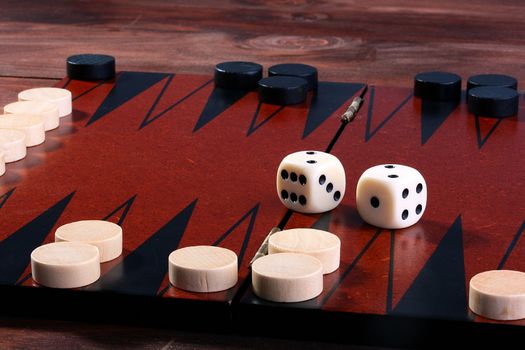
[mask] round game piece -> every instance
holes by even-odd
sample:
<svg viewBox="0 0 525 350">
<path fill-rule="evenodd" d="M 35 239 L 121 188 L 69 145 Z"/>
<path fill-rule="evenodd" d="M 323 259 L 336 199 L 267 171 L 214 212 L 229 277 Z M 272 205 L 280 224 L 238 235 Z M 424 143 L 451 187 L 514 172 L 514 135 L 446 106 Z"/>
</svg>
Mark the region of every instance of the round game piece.
<svg viewBox="0 0 525 350">
<path fill-rule="evenodd" d="M 482 74 L 480 75 L 471 76 L 467 82 L 467 94 L 470 89 L 483 86 L 491 86 L 506 87 L 517 91 L 517 80 L 513 77 L 505 75 L 497 74 Z"/>
<path fill-rule="evenodd" d="M 228 89 L 255 89 L 259 80 L 262 78 L 263 68 L 260 64 L 249 62 L 234 61 L 232 62 L 223 62 L 216 65 L 214 74 L 215 86 Z"/>
<path fill-rule="evenodd" d="M 178 288 L 193 292 L 216 292 L 226 290 L 234 286 L 237 282 L 238 277 L 237 260 L 237 256 L 232 250 L 214 246 L 192 246 L 175 250 L 169 256 L 169 279 L 171 284 Z"/>
<path fill-rule="evenodd" d="M 424 100 L 441 101 L 456 101 L 460 100 L 461 94 L 461 77 L 455 74 L 446 72 L 423 72 L 425 73 L 420 73 L 415 76 L 414 85 L 414 95 Z"/>
<path fill-rule="evenodd" d="M 119 225 L 103 220 L 84 220 L 63 225 L 58 228 L 55 233 L 55 242 L 67 241 L 72 242 L 82 242 L 96 246 L 99 250 L 101 263 L 109 261 L 119 257 L 122 253 L 122 229 Z"/>
<path fill-rule="evenodd" d="M 5 160 L 4 152 L 0 150 L 0 176 L 2 176 L 5 172 L 6 171 Z"/>
<path fill-rule="evenodd" d="M 0 129 L 13 129 L 23 131 L 25 134 L 25 143 L 27 147 L 35 146 L 40 144 L 45 141 L 45 135 L 44 120 L 41 116 L 22 114 L 5 114 L 0 116 Z"/>
<path fill-rule="evenodd" d="M 323 291 L 323 267 L 321 261 L 311 256 L 302 254 L 290 253 L 280 253 L 267 255 L 256 260 L 252 265 L 252 283 L 254 293 L 260 298 L 276 302 L 299 302 L 308 300 L 316 297 Z"/>
<path fill-rule="evenodd" d="M 67 68 L 67 74 L 70 79 L 77 80 L 88 81 L 107 80 L 115 78 L 115 58 L 109 55 L 95 54 L 80 54 L 68 57 L 66 62 Z"/>
<path fill-rule="evenodd" d="M 25 90 L 19 93 L 18 96 L 19 101 L 43 101 L 50 102 L 54 104 L 58 107 L 59 112 L 59 116 L 62 117 L 69 115 L 72 111 L 72 95 L 70 91 L 65 89 L 50 87 L 45 87 L 43 88 L 36 88 Z"/>
<path fill-rule="evenodd" d="M 308 91 L 317 91 L 318 83 L 318 72 L 316 68 L 312 66 L 304 64 L 290 63 L 280 64 L 272 66 L 268 69 L 269 76 L 292 76 L 299 77 L 305 79 L 308 83 Z"/>
<path fill-rule="evenodd" d="M 525 319 L 525 273 L 517 271 L 505 270 L 493 270 L 480 273 L 476 275 L 470 280 L 469 297 L 469 308 L 475 313 L 483 317 L 501 321 Z"/>
<path fill-rule="evenodd" d="M 312 256 L 320 260 L 323 265 L 323 274 L 327 274 L 333 272 L 339 267 L 340 261 L 340 239 L 335 235 L 329 232 L 321 230 L 304 228 L 294 229 L 279 231 L 270 236 L 269 241 L 269 254 L 282 253 L 298 253 Z"/>
<path fill-rule="evenodd" d="M 31 254 L 31 267 L 33 280 L 43 286 L 54 288 L 79 288 L 90 284 L 98 280 L 100 276 L 100 262 L 99 251 L 95 246 L 84 243 L 72 242 L 61 242 L 47 244 L 36 248 Z"/>
<path fill-rule="evenodd" d="M 11 129 L 0 129 L 0 148 L 4 153 L 4 158 L 6 163 L 14 162 L 24 158 L 27 152 L 25 137 L 26 138 L 25 134 L 23 131 Z"/>
<path fill-rule="evenodd" d="M 265 78 L 259 81 L 259 98 L 260 102 L 282 106 L 302 103 L 306 100 L 308 87 L 308 82 L 303 78 L 287 76 L 274 76 Z"/>
<path fill-rule="evenodd" d="M 503 87 L 495 87 L 487 86 L 469 89 L 467 103 L 469 112 L 475 115 L 480 116 L 494 117 L 501 118 L 516 115 L 518 111 L 519 101 L 519 95 L 516 90 Z"/>
<path fill-rule="evenodd" d="M 59 114 L 57 106 L 52 103 L 43 101 L 18 101 L 4 106 L 4 113 L 9 114 L 23 114 L 36 115 L 41 116 L 44 120 L 44 124 L 45 132 L 56 128 L 59 126 Z"/>
</svg>

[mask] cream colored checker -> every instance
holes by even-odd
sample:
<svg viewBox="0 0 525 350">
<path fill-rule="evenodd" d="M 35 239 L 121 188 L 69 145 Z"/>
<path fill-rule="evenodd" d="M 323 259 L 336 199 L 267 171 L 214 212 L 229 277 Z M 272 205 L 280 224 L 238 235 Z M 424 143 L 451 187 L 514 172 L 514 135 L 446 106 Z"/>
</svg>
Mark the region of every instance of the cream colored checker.
<svg viewBox="0 0 525 350">
<path fill-rule="evenodd" d="M 279 253 L 267 255 L 256 260 L 252 265 L 252 283 L 254 293 L 261 298 L 276 302 L 299 302 L 308 300 L 316 297 L 323 291 L 323 267 L 320 260 L 308 255 L 293 253 Z"/>
<path fill-rule="evenodd" d="M 23 131 L 25 134 L 25 143 L 27 147 L 35 146 L 41 144 L 45 141 L 45 135 L 44 120 L 42 117 L 33 115 L 11 114 L 4 114 L 0 116 L 0 129 L 13 129 Z"/>
<path fill-rule="evenodd" d="M 22 159 L 26 156 L 27 152 L 26 144 L 25 139 L 25 134 L 23 131 L 11 129 L 0 129 L 0 150 L 4 151 L 5 162 L 8 163 L 16 161 Z"/>
<path fill-rule="evenodd" d="M 4 153 L 6 163 L 16 162 L 18 160 L 22 159 L 26 156 L 27 152 L 26 143 L 26 136 L 24 132 L 19 130 L 9 129 L 0 129 L 0 148 Z"/>
<path fill-rule="evenodd" d="M 469 307 L 475 313 L 481 316 L 492 319 L 501 321 L 525 319 L 525 273 L 517 271 L 505 270 L 493 270 L 480 273 L 476 275 L 470 280 L 469 297 Z"/>
<path fill-rule="evenodd" d="M 59 114 L 58 107 L 54 104 L 50 102 L 42 101 L 18 101 L 4 106 L 4 113 L 9 114 L 23 114 L 36 115 L 41 116 L 44 120 L 44 125 L 45 131 L 56 129 L 59 125 Z"/>
<path fill-rule="evenodd" d="M 42 88 L 36 88 L 25 90 L 19 93 L 18 97 L 19 101 L 43 101 L 50 102 L 54 104 L 58 107 L 59 112 L 59 116 L 62 117 L 69 115 L 72 111 L 72 95 L 70 91 L 65 89 L 50 87 L 44 87 Z"/>
<path fill-rule="evenodd" d="M 107 221 L 99 220 L 84 220 L 66 224 L 59 227 L 55 233 L 55 242 L 63 241 L 88 243 L 95 246 L 99 249 L 100 257 L 100 262 L 106 262 L 114 259 L 118 257 L 122 254 L 123 240 L 123 235 L 122 228 L 118 225 Z"/>
<path fill-rule="evenodd" d="M 169 256 L 169 277 L 171 284 L 178 288 L 189 291 L 196 292 L 216 292 L 226 290 L 236 285 L 238 277 L 238 268 L 237 255 L 231 250 L 219 247 L 211 246 L 192 246 L 175 250 Z"/>
<path fill-rule="evenodd" d="M 4 152 L 0 150 L 0 176 L 2 176 L 6 171 L 5 161 L 5 157 Z"/>
<path fill-rule="evenodd" d="M 90 284 L 98 280 L 100 276 L 100 261 L 99 251 L 95 246 L 84 243 L 74 242 L 61 242 L 47 244 L 36 248 L 31 254 L 31 266 L 33 279 L 40 285 L 53 288 L 79 288 Z"/>
<path fill-rule="evenodd" d="M 285 230 L 274 233 L 269 239 L 269 254 L 289 252 L 290 253 L 299 253 L 312 256 L 320 260 L 323 265 L 323 274 L 327 274 L 336 270 L 340 264 L 340 251 L 341 243 L 339 238 L 335 235 L 326 231 L 307 228 Z"/>
</svg>

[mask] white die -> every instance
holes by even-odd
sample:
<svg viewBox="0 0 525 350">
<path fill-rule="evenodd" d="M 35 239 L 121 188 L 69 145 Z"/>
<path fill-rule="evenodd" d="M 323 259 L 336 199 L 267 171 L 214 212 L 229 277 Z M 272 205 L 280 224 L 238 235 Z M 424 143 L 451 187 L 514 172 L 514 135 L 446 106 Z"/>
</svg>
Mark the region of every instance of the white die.
<svg viewBox="0 0 525 350">
<path fill-rule="evenodd" d="M 419 221 L 425 210 L 427 199 L 427 188 L 425 180 L 419 171 L 413 168 L 407 166 L 395 164 L 384 164 L 372 167 L 365 171 L 361 176 L 358 182 L 356 192 L 356 199 L 357 209 L 362 219 L 370 224 L 381 228 L 390 229 L 398 229 L 407 227 L 412 225 Z"/>
<path fill-rule="evenodd" d="M 315 151 L 301 151 L 287 155 L 283 160 L 278 167 L 276 182 L 278 195 L 282 203 L 287 207 L 295 211 L 305 213 L 319 213 L 328 211 L 336 207 L 341 201 L 344 195 L 346 182 L 344 169 L 340 161 L 334 156 L 325 152 Z"/>
</svg>

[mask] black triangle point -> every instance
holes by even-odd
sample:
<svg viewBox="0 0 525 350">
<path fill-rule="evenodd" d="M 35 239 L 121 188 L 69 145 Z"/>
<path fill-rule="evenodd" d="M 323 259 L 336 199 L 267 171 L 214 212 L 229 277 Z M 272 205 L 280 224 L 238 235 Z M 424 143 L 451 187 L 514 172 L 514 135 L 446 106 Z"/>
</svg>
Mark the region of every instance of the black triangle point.
<svg viewBox="0 0 525 350">
<path fill-rule="evenodd" d="M 325 305 L 331 297 L 336 291 L 344 280 L 353 270 L 357 265 L 361 259 L 367 252 L 374 243 L 380 236 L 382 230 L 378 229 L 347 268 L 341 273 L 338 279 L 335 283 L 330 290 L 327 291 L 324 297 L 320 302 L 321 306 Z"/>
<path fill-rule="evenodd" d="M 314 229 L 322 230 L 326 231 L 330 231 L 329 228 L 331 220 L 331 211 L 329 211 L 322 214 L 321 215 L 318 219 L 311 227 Z"/>
<path fill-rule="evenodd" d="M 50 232 L 74 195 L 74 192 L 65 197 L 41 214 L 9 236 L 0 243 L 0 284 L 15 284 L 20 278 L 30 261 L 30 255 L 32 251 L 41 245 Z"/>
<path fill-rule="evenodd" d="M 360 90 L 364 87 L 364 84 L 358 83 L 319 82 L 317 95 L 313 98 L 309 109 L 305 126 L 303 133 L 303 139 L 307 137 L 328 119 L 331 115 Z"/>
<path fill-rule="evenodd" d="M 487 141 L 491 135 L 492 135 L 503 119 L 499 118 L 494 118 L 475 116 L 475 121 L 476 131 L 477 135 L 478 149 L 481 149 Z M 486 134 L 483 137 L 480 123 L 480 118 L 483 118 L 485 120 L 489 120 L 494 122 L 493 124 Z"/>
<path fill-rule="evenodd" d="M 201 90 L 213 81 L 213 79 L 207 81 L 176 101 L 166 108 L 160 112 L 154 115 L 153 114 L 160 100 L 165 93 L 167 88 L 170 84 L 174 77 L 174 74 L 171 74 L 167 80 L 164 86 L 149 110 L 141 124 L 139 130 L 143 128 L 164 115 L 189 98 Z"/>
<path fill-rule="evenodd" d="M 116 214 L 120 211 L 122 210 L 122 212 L 117 223 L 118 225 L 122 225 L 137 195 L 136 194 L 134 195 L 103 218 L 103 220 L 109 220 L 112 216 Z"/>
<path fill-rule="evenodd" d="M 461 216 L 458 216 L 447 232 L 435 251 L 418 275 L 411 286 L 394 309 L 393 314 L 398 314 L 462 320 L 469 320 L 465 279 L 464 257 Z"/>
<path fill-rule="evenodd" d="M 95 283 L 85 288 L 86 290 L 103 291 L 108 291 L 129 294 L 148 296 L 152 296 L 156 295 L 167 272 L 168 266 L 167 262 L 169 254 L 178 247 L 197 202 L 197 200 L 195 200 L 181 211 L 162 227 L 128 255 L 124 259 L 121 263 L 112 268 L 108 273 L 103 276 Z"/>
<path fill-rule="evenodd" d="M 382 128 L 411 100 L 413 96 L 412 92 L 403 100 L 401 101 L 399 105 L 390 112 L 379 124 L 376 128 L 372 130 L 372 119 L 374 114 L 373 109 L 374 109 L 375 87 L 371 86 L 369 90 L 367 120 L 365 132 L 365 142 L 367 142 Z"/>
<path fill-rule="evenodd" d="M 12 188 L 12 189 L 5 193 L 1 196 L 0 197 L 0 208 L 2 208 L 5 203 L 6 203 L 9 198 L 13 193 L 16 188 Z"/>
<path fill-rule="evenodd" d="M 251 209 L 221 236 L 211 245 L 217 246 L 235 230 L 239 226 L 246 220 L 250 217 L 250 219 L 240 251 L 238 256 L 239 268 L 240 268 L 242 262 L 250 239 L 255 223 L 260 203 L 258 203 Z"/>
<path fill-rule="evenodd" d="M 247 134 L 247 136 L 249 136 L 258 129 L 265 124 L 271 119 L 284 109 L 284 105 L 280 107 L 270 114 L 257 124 L 257 119 L 259 119 L 259 116 L 262 103 L 259 102 L 258 104 L 250 125 Z"/>
<path fill-rule="evenodd" d="M 424 145 L 432 136 L 459 105 L 459 101 L 455 101 L 439 102 L 427 100 L 422 100 L 421 119 L 421 144 Z"/>
<path fill-rule="evenodd" d="M 510 244 L 500 262 L 497 268 L 499 270 L 503 269 L 508 259 L 512 253 L 520 238 L 525 230 L 525 222 L 524 220 L 521 226 L 518 230 Z"/>
<path fill-rule="evenodd" d="M 80 98 L 86 95 L 100 87 L 109 82 L 110 81 L 105 80 L 98 83 L 94 86 L 83 92 L 75 96 L 72 100 L 75 101 Z"/>
<path fill-rule="evenodd" d="M 86 126 L 90 125 L 135 97 L 170 75 L 166 73 L 154 73 L 132 72 L 123 72 L 118 75 L 114 86 L 110 92 L 102 103 L 87 123 Z"/>
<path fill-rule="evenodd" d="M 157 116 L 151 117 L 151 116 L 153 112 L 157 106 L 161 98 L 162 98 L 175 75 L 174 74 L 170 74 L 163 87 L 155 100 L 146 115 L 139 128 L 139 130 L 141 129 L 159 117 L 161 116 L 159 115 L 155 115 Z"/>
<path fill-rule="evenodd" d="M 217 87 L 215 87 L 210 95 L 204 108 L 201 113 L 197 122 L 193 130 L 195 132 L 202 128 L 217 117 L 227 109 L 237 102 L 250 92 L 250 89 L 228 89 Z"/>
</svg>

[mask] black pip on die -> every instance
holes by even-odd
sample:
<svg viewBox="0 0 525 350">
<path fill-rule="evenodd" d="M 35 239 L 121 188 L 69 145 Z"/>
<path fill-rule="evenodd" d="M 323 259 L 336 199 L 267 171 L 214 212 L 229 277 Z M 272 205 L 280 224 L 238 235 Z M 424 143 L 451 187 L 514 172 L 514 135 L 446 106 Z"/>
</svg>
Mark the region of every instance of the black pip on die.
<svg viewBox="0 0 525 350">
<path fill-rule="evenodd" d="M 317 151 L 300 151 L 286 156 L 281 162 L 278 169 L 276 182 L 278 195 L 282 203 L 287 207 L 295 211 L 305 213 L 319 213 L 328 211 L 336 207 L 341 201 L 345 192 L 346 181 L 344 168 L 338 158 L 328 153 Z"/>
<path fill-rule="evenodd" d="M 358 182 L 356 192 L 356 201 L 357 209 L 362 219 L 370 224 L 381 228 L 390 229 L 398 229 L 407 227 L 412 225 L 419 221 L 426 207 L 427 197 L 427 188 L 425 180 L 419 171 L 413 168 L 407 166 L 395 164 L 384 164 L 372 167 L 366 170 L 361 176 Z"/>
</svg>

